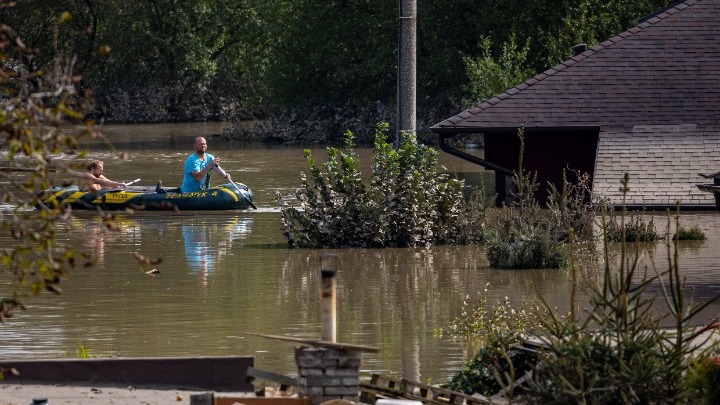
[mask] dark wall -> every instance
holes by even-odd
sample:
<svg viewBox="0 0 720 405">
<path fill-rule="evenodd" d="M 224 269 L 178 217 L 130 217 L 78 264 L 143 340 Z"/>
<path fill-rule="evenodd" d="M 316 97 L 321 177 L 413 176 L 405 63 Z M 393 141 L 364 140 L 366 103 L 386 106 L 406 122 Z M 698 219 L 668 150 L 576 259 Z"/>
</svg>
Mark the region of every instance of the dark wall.
<svg viewBox="0 0 720 405">
<path fill-rule="evenodd" d="M 537 180 L 540 187 L 536 195 L 537 200 L 543 204 L 547 199 L 548 193 L 547 183 L 551 182 L 559 188 L 562 184 L 562 175 L 563 169 L 575 170 L 593 175 L 594 171 L 599 133 L 599 130 L 567 131 L 532 131 L 526 129 L 524 137 L 525 148 L 523 162 L 523 168 L 528 171 L 537 173 Z M 489 161 L 514 171 L 518 170 L 520 142 L 516 132 L 501 134 L 485 134 L 485 159 Z M 498 184 L 498 193 L 501 190 Z M 567 178 L 572 181 L 572 176 Z"/>
</svg>

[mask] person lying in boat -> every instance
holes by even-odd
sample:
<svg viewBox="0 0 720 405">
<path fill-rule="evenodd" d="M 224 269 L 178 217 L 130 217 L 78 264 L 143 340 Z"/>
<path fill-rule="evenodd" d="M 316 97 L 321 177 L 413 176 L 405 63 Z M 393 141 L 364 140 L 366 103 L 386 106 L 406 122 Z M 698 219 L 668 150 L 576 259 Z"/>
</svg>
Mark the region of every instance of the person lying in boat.
<svg viewBox="0 0 720 405">
<path fill-rule="evenodd" d="M 86 166 L 87 171 L 81 175 L 79 183 L 79 189 L 82 191 L 91 191 L 96 192 L 103 188 L 108 189 L 113 189 L 126 188 L 127 186 L 125 182 L 118 182 L 107 179 L 103 174 L 104 170 L 103 162 L 99 160 L 93 160 Z"/>
<path fill-rule="evenodd" d="M 195 152 L 189 156 L 186 160 L 184 168 L 184 175 L 181 189 L 182 193 L 195 192 L 209 188 L 210 184 L 210 172 L 219 165 L 220 160 L 207 152 L 207 140 L 203 137 L 196 137 L 194 144 Z M 228 173 L 227 180 L 232 181 Z"/>
</svg>

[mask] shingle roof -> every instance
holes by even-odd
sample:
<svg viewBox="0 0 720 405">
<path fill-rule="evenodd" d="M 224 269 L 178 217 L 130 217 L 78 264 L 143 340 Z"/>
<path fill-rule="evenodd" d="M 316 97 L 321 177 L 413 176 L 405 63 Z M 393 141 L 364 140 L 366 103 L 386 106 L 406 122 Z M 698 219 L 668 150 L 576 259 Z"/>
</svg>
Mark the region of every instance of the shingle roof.
<svg viewBox="0 0 720 405">
<path fill-rule="evenodd" d="M 474 128 L 516 128 L 522 124 L 528 128 L 539 127 L 599 126 L 605 128 L 625 128 L 637 125 L 671 125 L 694 124 L 700 126 L 718 127 L 720 120 L 720 0 L 688 0 L 669 8 L 634 27 L 550 69 L 503 93 L 432 127 L 435 133 Z"/>
<path fill-rule="evenodd" d="M 639 125 L 632 128 L 600 133 L 596 166 L 593 181 L 593 193 L 607 198 L 616 205 L 622 201 L 623 194 L 620 190 L 620 182 L 625 172 L 630 175 L 629 190 L 625 196 L 627 205 L 656 205 L 673 206 L 678 200 L 684 205 L 712 205 L 714 201 L 712 194 L 699 190 L 694 184 L 709 182 L 697 174 L 718 172 L 718 157 L 720 157 L 720 132 L 716 129 L 704 130 L 694 125 L 681 125 Z"/>
</svg>

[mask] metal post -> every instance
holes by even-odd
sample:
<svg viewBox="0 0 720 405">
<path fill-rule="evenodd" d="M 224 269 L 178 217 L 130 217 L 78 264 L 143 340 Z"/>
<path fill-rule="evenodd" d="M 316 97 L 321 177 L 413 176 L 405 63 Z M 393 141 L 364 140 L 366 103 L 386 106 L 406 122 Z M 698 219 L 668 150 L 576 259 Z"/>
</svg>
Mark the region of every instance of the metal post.
<svg viewBox="0 0 720 405">
<path fill-rule="evenodd" d="M 415 135 L 416 127 L 416 28 L 417 0 L 399 0 L 399 22 L 400 28 L 398 44 L 397 113 L 398 119 L 395 147 L 398 148 L 400 144 L 400 133 L 405 132 Z"/>
<path fill-rule="evenodd" d="M 331 254 L 323 254 L 321 260 L 321 340 L 331 342 L 336 342 L 336 285 L 337 263 L 337 255 Z"/>
</svg>

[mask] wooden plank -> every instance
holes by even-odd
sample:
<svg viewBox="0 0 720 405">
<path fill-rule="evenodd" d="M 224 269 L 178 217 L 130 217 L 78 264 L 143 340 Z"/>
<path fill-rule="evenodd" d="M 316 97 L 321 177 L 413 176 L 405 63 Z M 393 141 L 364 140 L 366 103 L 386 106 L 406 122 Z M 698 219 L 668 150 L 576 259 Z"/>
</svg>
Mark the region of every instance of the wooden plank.
<svg viewBox="0 0 720 405">
<path fill-rule="evenodd" d="M 318 340 L 307 339 L 285 336 L 274 335 L 246 332 L 243 333 L 275 340 L 286 341 L 307 344 L 313 346 L 338 349 L 343 350 L 352 350 L 373 353 L 379 353 L 379 348 L 370 346 L 341 343 Z"/>
<path fill-rule="evenodd" d="M 213 405 L 232 405 L 236 404 L 247 405 L 311 405 L 310 397 L 295 397 L 291 398 L 287 397 L 255 397 L 233 396 L 227 396 L 215 394 L 214 403 Z"/>
<path fill-rule="evenodd" d="M 246 373 L 248 377 L 248 380 L 255 378 L 265 380 L 279 384 L 281 386 L 281 390 L 285 390 L 289 387 L 297 387 L 297 379 L 280 374 L 273 373 L 268 371 L 261 370 L 253 367 L 249 367 Z"/>
</svg>

